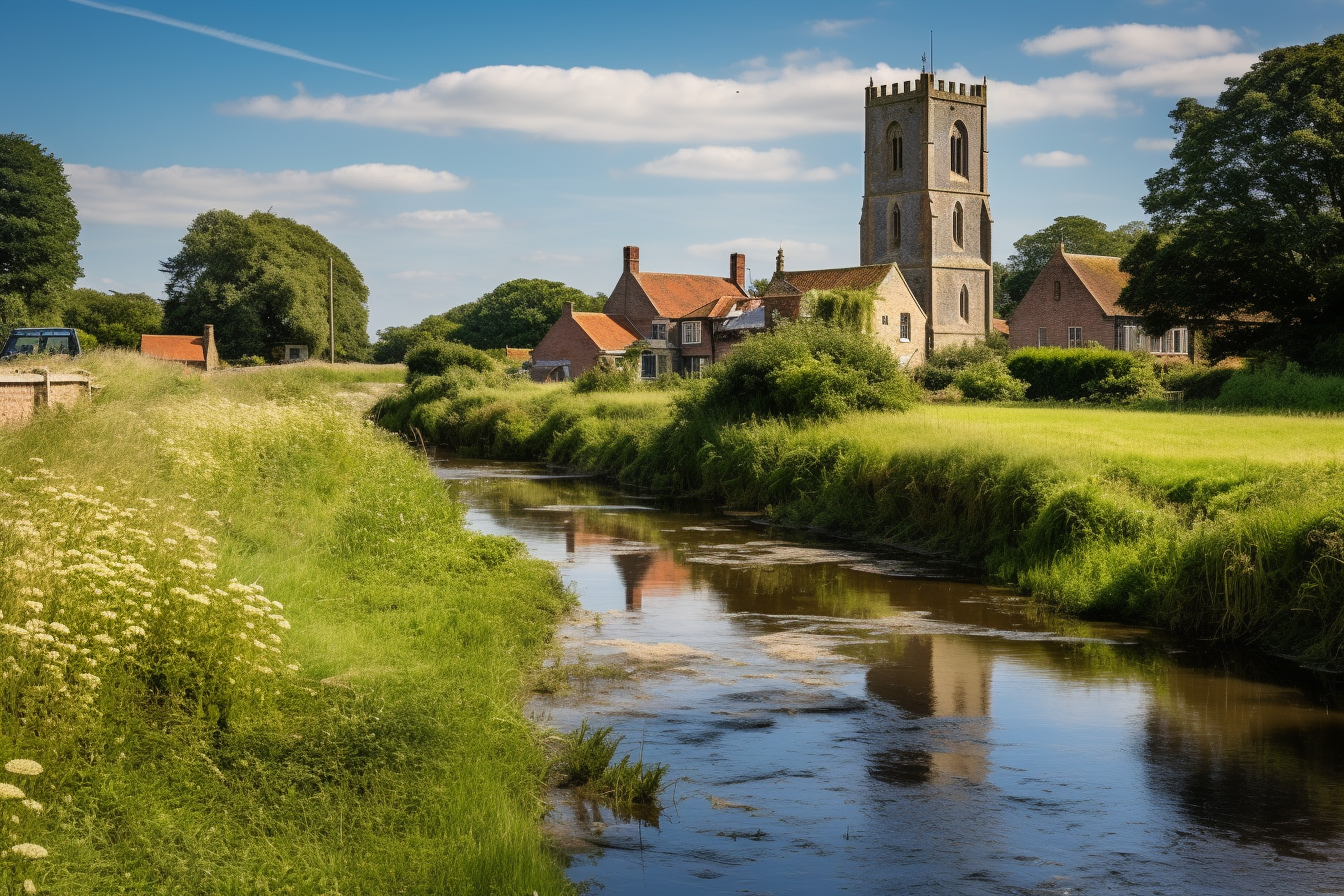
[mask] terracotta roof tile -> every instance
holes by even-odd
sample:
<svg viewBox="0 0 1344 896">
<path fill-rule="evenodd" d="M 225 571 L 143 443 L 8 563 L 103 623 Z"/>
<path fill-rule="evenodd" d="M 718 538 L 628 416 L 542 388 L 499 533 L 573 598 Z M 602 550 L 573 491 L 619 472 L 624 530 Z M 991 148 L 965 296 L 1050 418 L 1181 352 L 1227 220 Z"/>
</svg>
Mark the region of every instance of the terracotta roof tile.
<svg viewBox="0 0 1344 896">
<path fill-rule="evenodd" d="M 532 349 L 512 348 L 506 348 L 506 360 L 521 362 L 531 360 L 532 354 Z"/>
<path fill-rule="evenodd" d="M 998 318 L 993 318 L 992 322 L 993 328 L 996 332 L 1000 333 L 1006 336 L 1010 334 L 1010 328 L 1009 324 L 1006 320 Z"/>
<path fill-rule="evenodd" d="M 726 295 L 744 298 L 746 294 L 734 281 L 727 278 L 701 275 L 655 273 L 640 273 L 634 275 L 659 314 L 668 318 L 680 318 L 701 307 Z"/>
<path fill-rule="evenodd" d="M 683 318 L 693 318 L 697 317 L 718 319 L 726 317 L 743 299 L 741 295 L 729 295 L 718 298 L 682 315 Z"/>
<path fill-rule="evenodd" d="M 791 295 L 815 290 L 850 289 L 873 289 L 883 282 L 895 264 L 881 264 L 845 268 L 805 271 L 777 272 L 766 295 Z"/>
<path fill-rule="evenodd" d="M 1104 313 L 1111 316 L 1128 314 L 1118 303 L 1120 293 L 1130 280 L 1130 275 L 1119 269 L 1120 257 L 1084 255 L 1063 253 L 1064 260 L 1076 274 L 1101 307 Z"/>
<path fill-rule="evenodd" d="M 205 363 L 204 337 L 200 336 L 170 335 L 154 335 L 146 334 L 141 337 L 140 352 L 147 356 L 165 360 Z"/>
<path fill-rule="evenodd" d="M 640 334 L 624 322 L 608 314 L 597 312 L 573 312 L 574 321 L 598 346 L 603 351 L 621 351 L 641 338 Z"/>
</svg>

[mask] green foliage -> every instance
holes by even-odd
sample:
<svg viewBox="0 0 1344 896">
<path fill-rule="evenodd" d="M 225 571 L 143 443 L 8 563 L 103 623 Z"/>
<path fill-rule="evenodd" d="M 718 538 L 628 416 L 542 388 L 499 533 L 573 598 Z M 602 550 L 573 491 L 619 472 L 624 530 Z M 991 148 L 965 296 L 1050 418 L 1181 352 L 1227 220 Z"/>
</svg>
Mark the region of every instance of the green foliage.
<svg viewBox="0 0 1344 896">
<path fill-rule="evenodd" d="M 59 324 L 59 298 L 81 275 L 79 245 L 80 225 L 61 160 L 25 135 L 11 133 L 0 135 L 0 328 Z"/>
<path fill-rule="evenodd" d="M 460 325 L 447 319 L 446 314 L 428 316 L 418 324 L 411 326 L 396 326 L 377 331 L 378 338 L 372 348 L 372 358 L 377 363 L 402 363 L 408 351 L 418 342 L 430 340 L 453 341 L 455 331 L 460 330 Z"/>
<path fill-rule="evenodd" d="M 1025 235 L 1014 243 L 1015 252 L 1001 272 L 995 271 L 995 313 L 1006 317 L 1015 308 L 1061 243 L 1069 253 L 1124 257 L 1148 227 L 1141 222 L 1131 222 L 1110 230 L 1102 222 L 1083 216 L 1056 217 L 1052 224 L 1032 234 Z"/>
<path fill-rule="evenodd" d="M 811 290 L 803 296 L 802 305 L 805 314 L 830 326 L 867 333 L 873 332 L 875 293 L 871 290 L 836 289 L 827 291 Z"/>
<path fill-rule="evenodd" d="M 804 320 L 780 325 L 774 332 L 748 336 L 726 359 L 706 368 L 706 388 L 688 394 L 682 406 L 689 412 L 732 420 L 761 417 L 812 418 L 834 416 L 853 410 L 901 410 L 918 401 L 918 389 L 904 373 L 889 350 L 865 333 Z"/>
<path fill-rule="evenodd" d="M 311 227 L 259 210 L 246 217 L 224 210 L 214 210 L 198 215 L 181 241 L 183 249 L 160 266 L 168 276 L 163 326 L 170 332 L 199 333 L 205 324 L 214 324 L 217 344 L 223 358 L 266 354 L 277 344 L 307 344 L 313 357 L 324 357 L 329 350 L 328 258 L 334 260 L 336 339 L 338 359 L 364 360 L 368 353 L 368 291 L 361 274 L 346 254 Z"/>
<path fill-rule="evenodd" d="M 82 288 L 69 291 L 62 299 L 62 323 L 95 335 L 99 344 L 138 349 L 141 335 L 161 333 L 164 314 L 162 306 L 154 298 L 142 293 L 106 293 L 92 289 Z"/>
<path fill-rule="evenodd" d="M 1009 373 L 1027 384 L 1026 398 L 1037 400 L 1119 402 L 1158 397 L 1162 389 L 1146 355 L 1097 348 L 1071 349 L 1048 347 L 1020 349 L 1009 356 L 1007 362 Z"/>
<path fill-rule="evenodd" d="M 502 284 L 478 299 L 449 310 L 443 317 L 461 327 L 452 334 L 453 339 L 480 349 L 515 347 L 520 348 L 534 347 L 559 318 L 565 301 L 574 302 L 574 311 L 601 311 L 607 298 L 600 294 L 593 296 L 559 282 L 536 279 L 517 279 Z"/>
<path fill-rule="evenodd" d="M 430 340 L 418 343 L 408 352 L 405 361 L 407 369 L 407 383 L 413 385 L 422 377 L 442 375 L 451 368 L 460 367 L 480 372 L 495 372 L 498 365 L 485 353 L 460 343 L 437 340 Z"/>
<path fill-rule="evenodd" d="M 613 392 L 632 391 L 636 386 L 635 370 L 631 364 L 616 364 L 609 358 L 602 356 L 595 365 L 574 380 L 574 390 L 579 393 L 600 392 Z"/>
<path fill-rule="evenodd" d="M 1303 371 L 1300 366 L 1292 362 L 1262 363 L 1231 372 L 1216 397 L 1215 406 L 1227 408 L 1257 408 L 1339 413 L 1344 411 L 1344 376 L 1314 375 Z"/>
<path fill-rule="evenodd" d="M 943 390 L 952 383 L 958 371 L 972 365 L 1001 361 L 1005 353 L 999 345 L 990 343 L 984 339 L 977 339 L 972 342 L 948 346 L 929 353 L 926 363 L 914 371 L 915 380 L 931 391 Z"/>
<path fill-rule="evenodd" d="M 764 295 L 769 288 L 772 281 L 770 278 L 758 278 L 753 280 L 750 285 L 750 289 L 751 295 L 758 297 Z"/>
<path fill-rule="evenodd" d="M 100 340 L 92 334 L 76 328 L 76 332 L 80 343 L 81 351 L 86 352 L 97 348 L 100 344 Z"/>
<path fill-rule="evenodd" d="M 642 761 L 632 762 L 627 754 L 614 766 L 611 762 L 623 738 L 614 735 L 610 726 L 589 729 L 586 719 L 578 729 L 562 737 L 561 751 L 556 763 L 561 787 L 583 788 L 618 807 L 655 806 L 663 788 L 662 781 L 668 769 L 664 764 L 645 765 Z"/>
<path fill-rule="evenodd" d="M 1160 377 L 1164 389 L 1183 392 L 1186 400 L 1212 400 L 1218 397 L 1224 385 L 1236 371 L 1230 368 L 1191 364 L 1180 364 L 1172 366 L 1162 373 Z"/>
<path fill-rule="evenodd" d="M 1152 216 L 1154 231 L 1142 238 L 1122 267 L 1134 276 L 1121 299 L 1126 307 L 1144 316 L 1146 329 L 1156 332 L 1187 323 L 1210 335 L 1209 350 L 1213 359 L 1268 348 L 1326 371 L 1344 372 L 1335 348 L 1317 357 L 1323 345 L 1338 345 L 1344 333 L 1344 35 L 1334 35 L 1318 43 L 1269 50 L 1244 76 L 1231 80 L 1213 108 L 1186 97 L 1171 114 L 1177 139 L 1172 165 L 1149 179 L 1143 206 Z"/>
<path fill-rule="evenodd" d="M 992 359 L 970 364 L 963 367 L 956 372 L 951 383 L 966 399 L 974 401 L 1015 401 L 1024 399 L 1026 394 L 1026 384 L 1014 378 L 1001 358 L 996 357 Z"/>
</svg>

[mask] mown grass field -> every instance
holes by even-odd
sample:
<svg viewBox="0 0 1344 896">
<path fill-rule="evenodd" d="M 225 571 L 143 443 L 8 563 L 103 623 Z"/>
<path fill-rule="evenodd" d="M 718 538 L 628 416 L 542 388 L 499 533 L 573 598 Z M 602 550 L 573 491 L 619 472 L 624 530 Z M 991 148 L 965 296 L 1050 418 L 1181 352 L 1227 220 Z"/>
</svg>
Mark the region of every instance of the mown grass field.
<svg viewBox="0 0 1344 896">
<path fill-rule="evenodd" d="M 679 390 L 576 394 L 572 387 L 431 378 L 379 404 L 380 422 L 468 454 L 541 460 L 586 469 L 667 494 L 699 493 L 791 523 L 944 551 L 983 566 L 989 576 L 1077 614 L 1147 622 L 1196 636 L 1241 642 L 1328 666 L 1344 665 L 1344 418 L 1015 404 L 919 404 L 904 412 L 860 413 L 813 421 L 758 419 L 735 423 L 677 409 Z"/>
<path fill-rule="evenodd" d="M 0 761 L 23 757 L 44 766 L 39 777 L 0 776 L 41 805 L 14 811 L 11 834 L 48 852 L 41 860 L 5 853 L 0 862 L 0 890 L 74 894 L 503 894 L 568 892 L 561 861 L 539 831 L 546 762 L 536 732 L 522 714 L 522 698 L 569 600 L 552 566 L 528 558 L 516 541 L 471 533 L 429 468 L 396 437 L 367 424 L 362 415 L 401 369 L 298 367 L 197 376 L 127 353 L 99 352 L 79 359 L 105 387 L 92 407 L 42 414 L 31 426 L 0 432 L 0 500 L 7 502 L 0 552 L 0 658 L 11 656 L 0 684 Z"/>
</svg>

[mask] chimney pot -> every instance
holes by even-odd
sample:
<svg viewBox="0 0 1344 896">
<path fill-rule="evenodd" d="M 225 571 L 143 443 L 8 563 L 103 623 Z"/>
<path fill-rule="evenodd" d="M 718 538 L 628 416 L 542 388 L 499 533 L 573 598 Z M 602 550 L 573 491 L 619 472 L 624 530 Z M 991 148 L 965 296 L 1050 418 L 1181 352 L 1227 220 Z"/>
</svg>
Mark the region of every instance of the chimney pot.
<svg viewBox="0 0 1344 896">
<path fill-rule="evenodd" d="M 624 255 L 624 271 L 628 273 L 635 274 L 639 273 L 639 248 L 635 246 L 626 246 L 623 251 Z"/>
</svg>

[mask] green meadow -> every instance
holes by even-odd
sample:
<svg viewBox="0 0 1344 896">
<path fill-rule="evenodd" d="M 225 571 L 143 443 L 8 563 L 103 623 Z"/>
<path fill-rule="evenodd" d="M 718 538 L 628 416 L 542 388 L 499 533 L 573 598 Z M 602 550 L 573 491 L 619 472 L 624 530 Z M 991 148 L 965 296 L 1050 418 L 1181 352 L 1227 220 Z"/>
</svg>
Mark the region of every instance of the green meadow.
<svg viewBox="0 0 1344 896">
<path fill-rule="evenodd" d="M 695 389 L 579 393 L 570 385 L 542 386 L 481 375 L 430 377 L 379 403 L 380 423 L 472 456 L 531 459 L 593 471 L 663 494 L 699 494 L 791 524 L 933 550 L 979 565 L 987 576 L 1078 615 L 1144 622 L 1198 637 L 1237 642 L 1330 667 L 1344 662 L 1344 417 L 1034 404 L 917 404 L 905 411 L 853 413 L 824 419 L 716 419 L 687 399 Z"/>
<path fill-rule="evenodd" d="M 0 761 L 25 760 L 0 773 L 6 840 L 29 845 L 0 857 L 0 891 L 72 894 L 505 894 L 569 892 L 561 860 L 540 831 L 547 760 L 521 703 L 570 601 L 552 566 L 529 558 L 517 541 L 467 532 L 462 515 L 420 456 L 364 418 L 371 403 L 404 374 L 402 368 L 317 365 L 193 375 L 127 352 L 96 352 L 79 359 L 104 387 L 90 406 L 41 413 L 30 426 L 0 432 L 0 622 Z"/>
</svg>

